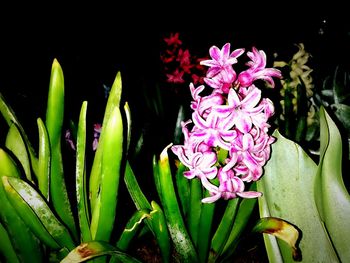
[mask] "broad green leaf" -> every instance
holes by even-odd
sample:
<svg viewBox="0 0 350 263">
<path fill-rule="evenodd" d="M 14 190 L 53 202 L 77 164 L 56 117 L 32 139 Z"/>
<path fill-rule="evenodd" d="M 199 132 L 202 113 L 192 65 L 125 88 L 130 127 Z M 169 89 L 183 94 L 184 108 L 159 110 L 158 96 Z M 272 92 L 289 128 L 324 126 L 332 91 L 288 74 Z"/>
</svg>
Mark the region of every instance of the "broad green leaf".
<svg viewBox="0 0 350 263">
<path fill-rule="evenodd" d="M 265 173 L 261 179 L 257 182 L 257 190 L 264 194 L 259 199 L 260 217 L 276 217 L 281 218 L 298 227 L 302 232 L 302 237 L 300 243 L 300 247 L 302 255 L 302 262 L 338 262 L 337 255 L 333 248 L 318 212 L 314 198 L 314 184 L 317 167 L 315 163 L 303 150 L 300 146 L 292 141 L 285 138 L 276 130 L 273 135 L 277 140 L 272 146 L 271 158 L 267 163 L 265 167 Z M 269 241 L 274 239 L 269 238 L 264 241 L 268 242 L 267 246 L 275 246 L 267 250 L 270 263 L 279 262 L 275 255 L 281 254 L 283 262 L 293 262 L 292 255 L 290 248 L 277 239 L 278 247 Z"/>
<path fill-rule="evenodd" d="M 104 137 L 107 143 L 102 144 L 101 173 L 100 191 L 97 197 L 97 201 L 93 210 L 92 209 L 91 229 L 90 227 L 92 238 L 98 240 L 109 241 L 115 222 L 118 200 L 119 184 L 123 152 L 123 125 L 121 113 L 119 107 L 115 107 L 111 113 L 109 119 L 102 132 L 104 133 Z"/>
<path fill-rule="evenodd" d="M 322 219 L 329 234 L 331 241 L 334 245 L 338 255 L 342 262 L 346 262 L 350 261 L 350 247 L 348 241 L 350 234 L 350 196 L 344 184 L 342 173 L 342 141 L 340 133 L 336 125 L 323 107 L 320 110 L 320 123 L 321 127 L 320 134 L 321 143 L 320 152 L 320 160 L 317 172 L 315 186 L 315 200 Z"/>
</svg>

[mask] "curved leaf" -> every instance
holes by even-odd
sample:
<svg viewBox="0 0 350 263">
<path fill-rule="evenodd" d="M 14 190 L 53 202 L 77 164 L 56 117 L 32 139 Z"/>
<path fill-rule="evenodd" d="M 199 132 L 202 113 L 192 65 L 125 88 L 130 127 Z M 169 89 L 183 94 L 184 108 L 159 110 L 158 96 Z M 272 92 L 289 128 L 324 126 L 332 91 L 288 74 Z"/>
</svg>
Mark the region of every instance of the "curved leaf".
<svg viewBox="0 0 350 263">
<path fill-rule="evenodd" d="M 60 223 L 48 206 L 45 200 L 41 197 L 39 193 L 27 183 L 19 178 L 3 176 L 2 180 L 7 197 L 10 202 L 23 220 L 36 236 L 40 239 L 47 245 L 54 249 L 66 247 L 70 250 L 75 247 L 74 243 L 68 231 L 62 223 Z"/>
<path fill-rule="evenodd" d="M 100 241 L 92 241 L 81 244 L 70 252 L 60 263 L 74 263 L 83 262 L 96 257 L 107 255 L 111 255 L 115 257 L 119 262 L 128 263 L 141 263 L 140 261 L 123 252 L 106 242 Z"/>
<path fill-rule="evenodd" d="M 350 247 L 348 243 L 348 239 L 350 235 L 350 196 L 344 184 L 342 173 L 342 142 L 340 132 L 335 124 L 323 107 L 320 110 L 320 123 L 321 127 L 320 134 L 321 138 L 320 159 L 315 182 L 315 198 L 318 210 L 333 243 L 341 261 L 344 262 L 350 261 Z"/>
<path fill-rule="evenodd" d="M 5 145 L 17 158 L 20 162 L 22 166 L 27 179 L 30 181 L 32 181 L 30 160 L 26 146 L 19 129 L 15 123 L 11 123 L 9 130 L 6 137 Z"/>
<path fill-rule="evenodd" d="M 306 154 L 300 146 L 292 141 L 285 138 L 276 130 L 273 135 L 277 140 L 272 146 L 272 151 L 271 158 L 267 163 L 265 167 L 265 174 L 257 183 L 257 190 L 264 195 L 258 199 L 260 212 L 260 217 L 276 217 L 281 218 L 297 226 L 302 232 L 302 238 L 300 242 L 300 246 L 303 262 L 338 262 L 338 258 L 329 240 L 328 235 L 319 216 L 314 198 L 314 184 L 317 167 L 313 160 Z M 284 262 L 293 262 L 292 255 L 289 247 L 277 240 L 278 248 L 268 241 L 274 239 L 270 238 L 265 238 L 265 242 L 269 242 L 268 246 L 274 246 L 274 249 L 267 251 L 270 262 L 275 262 L 276 256 L 280 253 Z"/>
</svg>

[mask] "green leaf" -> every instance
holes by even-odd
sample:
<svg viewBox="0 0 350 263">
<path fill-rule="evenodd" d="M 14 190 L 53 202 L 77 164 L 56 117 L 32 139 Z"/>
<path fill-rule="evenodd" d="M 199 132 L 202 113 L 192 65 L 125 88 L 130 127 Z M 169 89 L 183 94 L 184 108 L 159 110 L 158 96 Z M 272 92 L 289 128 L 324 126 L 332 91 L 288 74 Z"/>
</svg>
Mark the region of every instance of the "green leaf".
<svg viewBox="0 0 350 263">
<path fill-rule="evenodd" d="M 174 187 L 171 170 L 168 157 L 167 151 L 171 144 L 164 149 L 160 155 L 160 159 L 158 162 L 158 174 L 155 174 L 155 178 L 159 185 L 157 189 L 160 196 L 168 226 L 171 237 L 179 257 L 182 262 L 197 262 L 197 255 L 195 249 L 187 231 L 184 221 L 181 214 Z"/>
<path fill-rule="evenodd" d="M 89 185 L 90 193 L 89 192 L 90 200 L 90 206 L 92 211 L 96 210 L 95 209 L 95 204 L 97 203 L 98 195 L 100 191 L 101 179 L 102 152 L 105 139 L 105 134 L 104 129 L 105 130 L 109 121 L 110 116 L 115 108 L 119 108 L 121 98 L 122 88 L 122 83 L 121 76 L 120 72 L 118 72 L 115 79 L 109 94 L 103 120 L 99 142 L 98 146 L 96 150 L 91 170 L 89 181 Z"/>
<path fill-rule="evenodd" d="M 202 185 L 200 179 L 196 178 L 195 178 L 190 181 L 190 199 L 186 202 L 190 202 L 188 217 L 188 227 L 189 233 L 195 246 L 197 246 L 199 235 L 199 231 L 201 231 L 199 222 L 200 222 L 202 207 L 202 203 L 201 201 L 203 197 L 202 189 Z M 187 177 L 186 180 L 188 180 Z"/>
<path fill-rule="evenodd" d="M 228 238 L 222 251 L 220 257 L 225 258 L 230 258 L 234 253 L 241 236 L 247 225 L 252 214 L 254 208 L 257 202 L 257 198 L 253 198 L 251 199 L 243 199 L 240 201 L 236 217 L 232 220 L 234 221 L 230 232 Z M 253 183 L 250 188 L 250 190 L 255 191 L 255 183 Z"/>
<path fill-rule="evenodd" d="M 216 203 L 203 203 L 201 208 L 201 212 L 199 221 L 198 225 L 197 250 L 199 261 L 199 262 L 203 263 L 207 262 L 211 242 L 212 232 L 212 226 L 214 218 L 214 214 L 216 205 Z M 202 194 L 203 198 L 211 196 L 207 190 Z"/>
<path fill-rule="evenodd" d="M 8 104 L 2 94 L 0 92 L 0 111 L 3 116 L 9 127 L 14 123 L 15 123 L 19 130 L 21 134 L 26 145 L 26 147 L 29 153 L 31 163 L 31 167 L 33 170 L 35 175 L 37 175 L 38 161 L 35 151 L 30 142 L 29 139 L 22 126 L 19 122 L 13 110 Z"/>
<path fill-rule="evenodd" d="M 160 206 L 153 200 L 150 204 L 145 196 L 142 191 L 138 183 L 131 167 L 127 160 L 126 165 L 124 180 L 131 197 L 135 205 L 138 210 L 150 210 L 150 216 L 146 218 L 146 224 L 152 232 L 156 239 L 160 249 L 162 256 L 162 262 L 169 262 L 170 256 L 170 240 L 167 226 L 164 214 Z"/>
<path fill-rule="evenodd" d="M 77 135 L 76 158 L 76 191 L 77 203 L 78 215 L 80 230 L 81 240 L 84 242 L 91 241 L 90 224 L 90 220 L 88 204 L 88 197 L 86 191 L 87 191 L 86 166 L 85 154 L 86 148 L 86 121 L 87 103 L 88 102 L 84 101 L 81 107 Z"/>
<path fill-rule="evenodd" d="M 300 235 L 298 228 L 288 222 L 284 220 L 279 218 L 269 217 L 260 218 L 252 230 L 253 232 L 264 233 L 268 234 L 273 235 L 287 243 L 291 247 L 292 251 L 292 256 L 295 261 L 301 261 L 301 253 L 298 244 L 299 239 Z"/>
<path fill-rule="evenodd" d="M 238 209 L 239 201 L 241 201 L 241 198 L 235 198 L 227 202 L 226 206 L 225 211 L 221 219 L 218 227 L 216 230 L 215 234 L 213 236 L 211 244 L 211 248 L 209 258 L 210 256 L 210 262 L 215 262 L 215 260 L 221 253 L 225 245 L 230 233 L 235 220 Z"/>
<path fill-rule="evenodd" d="M 77 240 L 78 237 L 70 202 L 67 191 L 63 168 L 63 161 L 61 149 L 62 131 L 64 115 L 64 78 L 62 68 L 55 58 L 52 64 L 47 103 L 46 116 L 45 124 L 48 132 L 51 150 L 50 180 L 49 184 L 50 188 L 50 199 L 56 212 Z"/>
<path fill-rule="evenodd" d="M 24 181 L 18 178 L 2 176 L 2 182 L 8 199 L 22 219 L 35 235 L 47 245 L 54 249 L 65 247 L 72 250 L 75 246 L 73 241 L 68 231 L 62 223 L 60 223 L 46 202 L 34 188 Z"/>
<path fill-rule="evenodd" d="M 167 225 L 167 221 L 164 213 L 160 206 L 154 201 L 151 202 L 152 210 L 150 213 L 150 217 L 146 219 L 146 222 L 150 222 L 151 229 L 155 237 L 161 252 L 162 258 L 162 262 L 167 263 L 165 262 L 170 262 L 171 248 L 170 236 Z"/>
<path fill-rule="evenodd" d="M 350 261 L 350 251 L 348 243 L 348 239 L 350 235 L 350 196 L 344 184 L 342 173 L 342 138 L 336 125 L 322 106 L 320 112 L 320 138 L 321 142 L 320 151 L 320 159 L 317 172 L 315 184 L 315 198 L 318 210 L 324 223 L 331 240 L 342 262 Z"/>
<path fill-rule="evenodd" d="M 331 105 L 331 107 L 334 112 L 336 116 L 342 124 L 349 135 L 350 135 L 350 106 L 343 104 L 335 104 Z"/>
<path fill-rule="evenodd" d="M 39 118 L 37 119 L 37 123 L 39 134 L 39 149 L 38 154 L 39 152 L 38 163 L 38 175 L 37 173 L 38 185 L 39 189 L 42 194 L 46 199 L 47 200 L 49 200 L 49 188 L 50 174 L 51 152 L 49 140 L 47 131 L 45 125 L 42 120 Z"/>
<path fill-rule="evenodd" d="M 114 226 L 116 214 L 120 176 L 123 153 L 123 126 L 122 117 L 119 108 L 116 106 L 110 115 L 109 120 L 102 131 L 104 133 L 104 137 L 107 143 L 103 143 L 101 147 L 102 156 L 101 163 L 101 182 L 100 191 L 97 197 L 97 201 L 93 210 L 92 211 L 91 228 L 90 228 L 93 240 L 98 240 L 109 241 Z"/>
<path fill-rule="evenodd" d="M 0 223 L 0 254 L 5 261 L 7 262 L 20 263 L 15 250 L 11 242 L 10 237 L 7 232 L 8 231 L 4 228 L 3 224 Z"/>
<path fill-rule="evenodd" d="M 6 239 L 11 239 L 11 245 L 15 251 L 20 262 L 39 262 L 43 262 L 43 253 L 40 242 L 35 236 L 27 225 L 23 221 L 9 201 L 6 194 L 2 181 L 0 183 L 0 222 L 6 230 L 6 233 L 1 234 L 0 242 L 2 249 L 6 249 L 5 256 L 12 257 L 11 255 L 10 244 L 7 243 Z M 20 177 L 20 173 L 13 160 L 7 152 L 0 148 L 0 177 L 1 179 L 5 177 L 4 175 L 13 176 L 18 178 Z M 9 237 L 5 237 L 7 233 Z M 5 247 L 6 245 L 9 250 Z"/>
<path fill-rule="evenodd" d="M 12 123 L 10 127 L 6 137 L 5 146 L 14 154 L 21 164 L 27 179 L 32 182 L 31 170 L 31 166 L 29 157 L 28 152 L 26 146 L 19 129 L 15 123 Z"/>
<path fill-rule="evenodd" d="M 190 205 L 188 201 L 189 199 L 190 201 L 190 180 L 187 179 L 183 174 L 184 172 L 187 168 L 181 162 L 177 161 L 176 162 L 177 169 L 176 174 L 176 185 L 178 192 L 182 210 L 182 212 L 185 218 L 188 218 L 188 216 L 190 212 L 189 207 L 190 209 Z"/>
<path fill-rule="evenodd" d="M 138 210 L 142 209 L 146 209 L 150 210 L 152 209 L 151 205 L 143 193 L 137 181 L 134 173 L 130 164 L 128 160 L 126 162 L 125 174 L 124 177 L 124 181 L 131 197 L 135 205 Z"/>
<path fill-rule="evenodd" d="M 121 235 L 116 244 L 116 247 L 122 251 L 126 251 L 128 248 L 132 240 L 136 235 L 140 229 L 142 225 L 143 220 L 150 217 L 150 212 L 151 211 L 142 209 L 143 210 L 137 210 L 128 221 Z"/>
<path fill-rule="evenodd" d="M 337 256 L 329 239 L 317 209 L 314 198 L 314 184 L 317 167 L 313 160 L 306 154 L 300 146 L 292 141 L 285 138 L 276 130 L 273 135 L 277 140 L 272 146 L 271 158 L 267 163 L 265 167 L 265 172 L 263 176 L 257 183 L 257 190 L 264 195 L 258 198 L 260 214 L 261 217 L 274 217 L 281 218 L 298 227 L 302 232 L 302 238 L 300 242 L 300 246 L 303 262 L 338 262 Z M 277 262 L 294 262 L 290 248 L 274 237 L 264 237 L 270 263 Z"/>
<path fill-rule="evenodd" d="M 75 263 L 87 261 L 87 260 L 106 255 L 111 255 L 116 258 L 118 262 L 129 263 L 141 263 L 140 261 L 123 252 L 106 242 L 102 241 L 92 241 L 83 243 L 71 251 L 60 263 Z"/>
</svg>

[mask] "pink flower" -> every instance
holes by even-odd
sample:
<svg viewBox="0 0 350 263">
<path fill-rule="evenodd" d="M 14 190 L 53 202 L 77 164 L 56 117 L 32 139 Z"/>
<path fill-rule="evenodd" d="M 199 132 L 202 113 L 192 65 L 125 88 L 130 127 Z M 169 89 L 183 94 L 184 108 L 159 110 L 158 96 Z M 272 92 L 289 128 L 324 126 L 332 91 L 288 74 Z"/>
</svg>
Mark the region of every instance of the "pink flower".
<svg viewBox="0 0 350 263">
<path fill-rule="evenodd" d="M 259 52 L 254 46 L 251 52 L 247 52 L 247 56 L 251 59 L 247 64 L 250 68 L 247 70 L 240 73 L 237 79 L 237 83 L 242 87 L 250 87 L 255 80 L 260 79 L 267 81 L 274 88 L 274 82 L 272 78 L 273 77 L 281 78 L 282 76 L 280 70 L 273 68 L 266 68 L 266 56 L 265 52 L 261 50 Z"/>
<path fill-rule="evenodd" d="M 261 192 L 245 191 L 245 183 L 258 180 L 263 175 L 263 168 L 270 156 L 270 145 L 276 140 L 268 134 L 270 126 L 267 121 L 274 113 L 274 107 L 272 101 L 267 98 L 262 98 L 262 92 L 254 84 L 254 80 L 263 79 L 273 85 L 273 77 L 281 77 L 280 72 L 272 68 L 266 69 L 266 56 L 263 51 L 259 51 L 255 48 L 246 55 L 252 60 L 246 64 L 251 68 L 240 73 L 236 80 L 236 72 L 231 65 L 238 63 L 237 58 L 243 53 L 245 49 L 237 49 L 230 54 L 230 44 L 226 43 L 221 50 L 215 46 L 211 47 L 209 52 L 212 59 L 201 61 L 201 65 L 209 66 L 204 82 L 213 89 L 211 93 L 205 95 L 201 95 L 206 86 L 201 85 L 196 88 L 192 82 L 189 86 L 193 100 L 190 106 L 193 111 L 191 120 L 182 123 L 182 129 L 184 136 L 184 145 L 174 145 L 171 149 L 188 169 L 183 175 L 189 179 L 199 178 L 204 188 L 209 191 L 210 197 L 204 198 L 201 202 L 208 203 L 214 202 L 221 198 L 226 200 L 238 197 L 247 198 L 255 198 L 261 196 Z M 226 160 L 219 160 L 217 154 L 221 150 L 226 150 L 228 154 Z M 212 179 L 218 179 L 219 185 L 213 183 Z M 189 123 L 193 125 L 191 129 L 186 128 Z"/>
</svg>

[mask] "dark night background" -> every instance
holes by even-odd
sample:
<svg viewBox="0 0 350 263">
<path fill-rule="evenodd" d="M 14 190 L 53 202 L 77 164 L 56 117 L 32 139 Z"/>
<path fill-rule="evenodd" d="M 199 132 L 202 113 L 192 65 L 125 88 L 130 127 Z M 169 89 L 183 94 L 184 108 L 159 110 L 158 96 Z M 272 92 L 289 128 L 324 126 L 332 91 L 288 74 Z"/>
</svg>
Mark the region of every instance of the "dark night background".
<svg viewBox="0 0 350 263">
<path fill-rule="evenodd" d="M 123 87 L 123 95 L 135 111 L 139 110 L 142 115 L 142 88 L 151 89 L 159 79 L 159 55 L 162 38 L 168 36 L 170 32 L 180 32 L 180 36 L 186 46 L 194 53 L 207 55 L 209 47 L 213 45 L 220 47 L 227 42 L 231 42 L 232 49 L 244 47 L 249 50 L 253 45 L 264 50 L 269 57 L 275 52 L 282 53 L 295 52 L 295 43 L 303 42 L 307 51 L 313 55 L 312 61 L 320 72 L 330 70 L 338 63 L 349 64 L 349 18 L 319 7 L 318 11 L 292 7 L 296 12 L 274 11 L 267 8 L 262 10 L 256 7 L 258 15 L 247 12 L 246 16 L 242 13 L 232 11 L 232 15 L 222 15 L 212 14 L 207 17 L 198 13 L 188 11 L 180 12 L 179 8 L 166 11 L 162 10 L 155 16 L 145 13 L 129 15 L 116 7 L 116 12 L 107 8 L 85 11 L 68 9 L 64 12 L 53 9 L 49 11 L 20 13 L 10 16 L 1 23 L 0 69 L 0 90 L 21 118 L 23 112 L 26 116 L 24 122 L 31 122 L 44 112 L 52 62 L 55 57 L 62 66 L 65 78 L 67 111 L 77 116 L 83 100 L 89 100 L 88 114 L 100 119 L 104 109 L 104 100 L 103 85 L 111 86 L 118 70 L 122 73 Z"/>
</svg>

